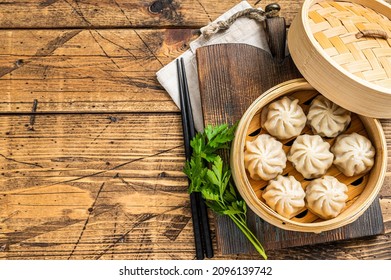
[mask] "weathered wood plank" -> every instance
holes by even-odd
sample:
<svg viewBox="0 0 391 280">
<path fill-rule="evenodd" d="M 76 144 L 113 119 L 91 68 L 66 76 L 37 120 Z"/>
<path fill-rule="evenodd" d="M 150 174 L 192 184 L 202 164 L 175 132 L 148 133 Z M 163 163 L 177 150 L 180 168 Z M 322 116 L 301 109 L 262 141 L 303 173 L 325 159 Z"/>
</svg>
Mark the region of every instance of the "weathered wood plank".
<svg viewBox="0 0 391 280">
<path fill-rule="evenodd" d="M 177 26 L 198 28 L 207 24 L 235 5 L 241 0 L 216 1 L 210 0 L 186 0 L 182 1 L 174 0 L 139 1 L 109 0 L 98 1 L 86 0 L 82 1 L 70 0 L 63 1 L 51 0 L 38 1 L 34 0 L 1 1 L 0 5 L 0 28 L 87 28 L 92 27 L 96 28 L 131 27 L 156 27 L 156 28 Z M 290 1 L 286 0 L 278 1 L 266 1 L 262 0 L 256 7 L 264 8 L 268 3 L 278 2 L 282 7 L 281 14 L 287 18 L 289 23 L 293 17 L 303 0 Z M 258 1 L 250 0 L 249 3 L 253 5 Z"/>
<path fill-rule="evenodd" d="M 0 30 L 0 87 L 2 91 L 0 98 L 0 112 L 14 112 L 25 113 L 30 112 L 34 99 L 38 100 L 37 112 L 146 112 L 164 112 L 178 112 L 177 108 L 167 93 L 156 80 L 156 72 L 183 52 L 196 35 L 194 30 L 188 29 L 144 30 L 126 29 L 116 30 L 103 30 Z"/>
<path fill-rule="evenodd" d="M 37 115 L 32 128 L 27 125 L 30 121 L 29 116 L 0 116 L 0 163 L 1 168 L 0 187 L 0 259 L 31 258 L 120 258 L 126 255 L 136 258 L 193 258 L 192 229 L 190 222 L 190 212 L 186 187 L 187 182 L 182 172 L 184 157 L 179 114 L 151 114 L 124 115 Z"/>
<path fill-rule="evenodd" d="M 183 163 L 182 147 L 183 143 L 180 127 L 180 116 L 176 114 L 151 114 L 73 115 L 36 115 L 33 124 L 29 115 L 11 116 L 0 116 L 0 123 L 1 130 L 0 147 L 1 176 L 0 181 L 1 191 L 5 193 L 17 191 L 21 189 L 38 186 L 56 184 L 69 181 L 77 183 L 102 183 L 108 178 L 113 178 L 121 169 L 125 177 L 131 177 L 142 185 L 157 188 L 155 180 L 169 180 L 166 184 L 159 186 L 164 189 L 167 185 L 171 191 L 176 187 L 184 185 L 183 175 L 180 167 Z M 160 168 L 164 168 L 167 173 L 156 172 Z M 152 178 L 152 182 L 148 181 L 147 177 Z"/>
</svg>

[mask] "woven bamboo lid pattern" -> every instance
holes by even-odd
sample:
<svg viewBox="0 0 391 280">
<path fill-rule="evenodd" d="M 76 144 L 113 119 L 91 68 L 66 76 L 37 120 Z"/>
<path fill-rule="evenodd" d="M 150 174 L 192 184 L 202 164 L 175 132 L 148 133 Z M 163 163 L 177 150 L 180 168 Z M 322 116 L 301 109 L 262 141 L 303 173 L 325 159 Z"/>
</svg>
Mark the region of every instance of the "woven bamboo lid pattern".
<svg viewBox="0 0 391 280">
<path fill-rule="evenodd" d="M 365 80 L 378 84 L 387 88 L 391 88 L 391 21 L 383 15 L 369 8 L 356 3 L 344 2 L 325 1 L 316 4 L 311 7 L 308 13 L 310 28 L 316 40 L 331 58 L 349 72 Z"/>
<path fill-rule="evenodd" d="M 337 1 L 317 0 L 305 0 L 300 11 L 291 24 L 288 34 L 288 45 L 291 56 L 297 67 L 306 80 L 323 95 L 344 108 L 361 115 L 377 118 L 391 118 L 391 5 L 379 0 L 341 0 Z"/>
</svg>

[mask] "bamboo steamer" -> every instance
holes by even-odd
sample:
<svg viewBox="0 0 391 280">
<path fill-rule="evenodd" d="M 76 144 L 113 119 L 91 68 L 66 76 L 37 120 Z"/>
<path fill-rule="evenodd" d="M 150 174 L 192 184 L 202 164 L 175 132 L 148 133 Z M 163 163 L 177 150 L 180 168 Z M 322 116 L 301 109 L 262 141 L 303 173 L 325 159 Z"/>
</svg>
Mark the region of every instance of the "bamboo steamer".
<svg viewBox="0 0 391 280">
<path fill-rule="evenodd" d="M 375 164 L 369 173 L 352 177 L 346 177 L 333 165 L 326 174 L 333 176 L 348 186 L 348 193 L 349 199 L 345 208 L 339 216 L 329 220 L 322 220 L 305 208 L 295 217 L 288 219 L 280 215 L 269 207 L 263 200 L 261 195 L 268 182 L 252 180 L 246 171 L 244 164 L 244 149 L 246 141 L 250 141 L 262 133 L 268 133 L 261 128 L 261 111 L 263 107 L 282 96 L 289 96 L 299 99 L 304 112 L 307 113 L 310 102 L 320 93 L 304 79 L 297 79 L 280 84 L 269 90 L 256 99 L 243 115 L 238 125 L 235 138 L 232 144 L 230 160 L 231 162 L 232 176 L 239 192 L 250 208 L 260 217 L 271 224 L 286 230 L 317 233 L 338 228 L 353 222 L 369 207 L 377 196 L 384 180 L 387 164 L 387 150 L 385 137 L 380 122 L 376 119 L 363 116 L 353 113 L 351 124 L 345 133 L 357 132 L 369 138 L 376 150 Z M 304 189 L 310 182 L 301 176 L 288 161 L 282 175 L 291 175 L 301 182 Z M 293 139 L 282 141 L 286 153 L 288 153 Z M 312 134 L 311 129 L 306 126 L 302 133 Z M 335 139 L 325 139 L 332 145 Z"/>
<path fill-rule="evenodd" d="M 330 100 L 351 111 L 359 114 L 376 118 L 391 118 L 391 5 L 381 1 L 369 0 L 344 0 L 336 1 L 314 0 L 305 0 L 301 10 L 293 21 L 288 33 L 288 47 L 293 60 L 301 73 L 309 83 Z"/>
</svg>

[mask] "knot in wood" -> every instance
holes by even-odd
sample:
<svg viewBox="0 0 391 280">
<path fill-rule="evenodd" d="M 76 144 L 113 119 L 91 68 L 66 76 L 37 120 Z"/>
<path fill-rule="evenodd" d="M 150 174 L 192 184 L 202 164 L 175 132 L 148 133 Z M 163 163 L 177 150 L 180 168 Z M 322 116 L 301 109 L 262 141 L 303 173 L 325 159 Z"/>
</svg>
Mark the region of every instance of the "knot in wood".
<svg viewBox="0 0 391 280">
<path fill-rule="evenodd" d="M 164 8 L 164 3 L 161 1 L 155 1 L 150 5 L 149 10 L 152 13 L 160 13 Z"/>
</svg>

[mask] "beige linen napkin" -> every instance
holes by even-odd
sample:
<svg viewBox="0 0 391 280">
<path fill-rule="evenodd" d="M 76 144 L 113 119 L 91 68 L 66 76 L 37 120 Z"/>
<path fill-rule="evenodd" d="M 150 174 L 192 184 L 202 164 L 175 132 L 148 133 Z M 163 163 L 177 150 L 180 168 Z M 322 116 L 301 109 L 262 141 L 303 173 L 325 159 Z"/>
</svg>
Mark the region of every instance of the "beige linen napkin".
<svg viewBox="0 0 391 280">
<path fill-rule="evenodd" d="M 190 43 L 190 48 L 179 57 L 183 57 L 186 71 L 195 124 L 197 131 L 203 131 L 203 119 L 200 96 L 196 60 L 195 54 L 198 47 L 215 44 L 226 43 L 245 43 L 262 49 L 266 51 L 270 52 L 267 42 L 266 34 L 261 24 L 253 19 L 243 17 L 237 19 L 226 31 L 220 32 L 212 35 L 210 39 L 206 40 L 202 35 L 198 38 Z M 176 62 L 172 61 L 156 73 L 159 82 L 169 94 L 177 106 L 180 108 L 178 84 Z M 239 11 L 253 7 L 246 1 L 242 1 L 214 21 L 215 22 L 228 19 L 232 15 Z"/>
</svg>

